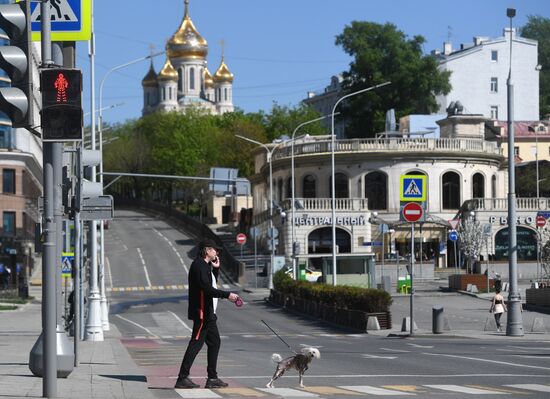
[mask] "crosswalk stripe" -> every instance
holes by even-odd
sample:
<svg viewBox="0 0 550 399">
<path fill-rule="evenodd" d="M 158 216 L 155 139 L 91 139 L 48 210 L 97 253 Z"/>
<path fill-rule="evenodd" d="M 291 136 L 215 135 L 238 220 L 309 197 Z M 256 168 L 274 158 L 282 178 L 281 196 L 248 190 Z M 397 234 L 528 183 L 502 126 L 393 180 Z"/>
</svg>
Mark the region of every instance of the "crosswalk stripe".
<svg viewBox="0 0 550 399">
<path fill-rule="evenodd" d="M 284 398 L 293 397 L 313 397 L 318 398 L 318 395 L 300 390 L 288 388 L 257 388 L 260 390 L 269 394 L 280 396 Z"/>
<path fill-rule="evenodd" d="M 426 392 L 418 389 L 420 388 L 420 387 L 412 385 L 386 385 L 382 387 L 384 388 L 394 390 L 409 392 L 416 392 L 414 393 L 421 392 Z"/>
<path fill-rule="evenodd" d="M 194 389 L 175 389 L 176 393 L 177 393 L 183 398 L 219 398 L 223 397 L 219 395 L 209 389 L 205 389 L 198 388 Z"/>
<path fill-rule="evenodd" d="M 371 386 L 339 386 L 339 388 L 373 395 L 387 396 L 394 395 L 416 395 L 413 393 L 405 392 L 392 390 Z"/>
<path fill-rule="evenodd" d="M 173 290 L 188 290 L 188 284 L 184 285 L 170 285 L 162 286 L 164 285 L 156 286 L 139 286 L 121 287 L 117 287 L 107 288 L 107 292 L 118 292 L 141 291 L 150 291 Z"/>
<path fill-rule="evenodd" d="M 238 387 L 230 388 L 232 387 L 229 387 L 225 388 L 221 388 L 216 390 L 224 395 L 228 395 L 234 397 L 236 396 L 241 397 L 262 397 L 267 396 L 262 392 L 260 392 L 251 388 L 243 387 Z"/>
<path fill-rule="evenodd" d="M 304 390 L 310 392 L 321 395 L 362 395 L 361 393 L 347 390 L 335 387 L 327 386 L 318 386 L 314 387 L 305 387 Z"/>
<path fill-rule="evenodd" d="M 463 386 L 455 385 L 423 385 L 426 387 L 443 390 L 447 391 L 464 393 L 469 394 L 508 394 L 505 392 L 486 389 L 481 389 Z"/>
<path fill-rule="evenodd" d="M 541 392 L 550 392 L 550 387 L 549 385 L 535 384 L 514 384 L 510 385 L 504 385 L 507 387 L 516 388 L 534 391 Z"/>
</svg>

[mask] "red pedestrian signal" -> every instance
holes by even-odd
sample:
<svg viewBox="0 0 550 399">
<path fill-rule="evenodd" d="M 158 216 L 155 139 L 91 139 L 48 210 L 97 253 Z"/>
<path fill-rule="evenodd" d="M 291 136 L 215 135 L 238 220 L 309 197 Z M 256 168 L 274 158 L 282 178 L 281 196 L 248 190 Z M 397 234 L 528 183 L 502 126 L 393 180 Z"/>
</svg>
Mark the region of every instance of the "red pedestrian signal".
<svg viewBox="0 0 550 399">
<path fill-rule="evenodd" d="M 42 110 L 41 112 L 43 136 L 43 141 L 78 141 L 82 140 L 82 134 L 83 116 L 81 100 L 82 86 L 82 75 L 81 71 L 77 69 L 59 68 L 49 68 L 41 71 Z"/>
</svg>

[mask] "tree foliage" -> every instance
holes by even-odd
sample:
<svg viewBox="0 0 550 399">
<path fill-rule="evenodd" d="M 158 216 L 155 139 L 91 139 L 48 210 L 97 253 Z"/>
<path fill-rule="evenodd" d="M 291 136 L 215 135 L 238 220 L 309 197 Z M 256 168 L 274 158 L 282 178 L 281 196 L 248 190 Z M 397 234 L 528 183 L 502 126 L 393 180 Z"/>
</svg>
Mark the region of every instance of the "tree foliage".
<svg viewBox="0 0 550 399">
<path fill-rule="evenodd" d="M 450 71 L 439 71 L 437 61 L 434 57 L 423 55 L 422 48 L 425 39 L 421 36 L 408 37 L 394 25 L 390 23 L 383 24 L 354 21 L 336 38 L 336 44 L 341 46 L 345 52 L 354 58 L 348 71 L 344 73 L 344 86 L 347 91 L 352 92 L 389 81 L 391 85 L 350 98 L 343 106 L 343 114 L 349 124 L 347 137 L 373 137 L 375 133 L 383 131 L 386 111 L 392 108 L 396 110 L 397 117 L 415 113 L 430 113 L 437 110 L 436 95 L 449 93 L 451 86 L 449 82 Z"/>
<path fill-rule="evenodd" d="M 473 271 L 473 264 L 478 258 L 481 251 L 484 240 L 483 239 L 482 228 L 479 221 L 470 217 L 463 221 L 461 228 L 458 230 L 460 247 L 466 257 L 467 263 L 467 270 Z"/>
<path fill-rule="evenodd" d="M 520 30 L 521 36 L 526 38 L 533 39 L 538 41 L 538 63 L 542 68 L 539 77 L 540 78 L 539 85 L 540 90 L 539 109 L 541 119 L 543 119 L 550 114 L 550 19 L 542 16 L 532 16 L 528 16 L 528 22 Z"/>
</svg>

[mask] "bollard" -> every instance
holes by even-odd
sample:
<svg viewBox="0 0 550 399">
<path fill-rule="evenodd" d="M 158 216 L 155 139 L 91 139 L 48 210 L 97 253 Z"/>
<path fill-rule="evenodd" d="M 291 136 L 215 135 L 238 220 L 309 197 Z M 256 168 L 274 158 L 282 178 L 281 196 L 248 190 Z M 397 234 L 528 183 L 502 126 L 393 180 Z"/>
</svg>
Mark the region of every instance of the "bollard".
<svg viewBox="0 0 550 399">
<path fill-rule="evenodd" d="M 443 316 L 444 308 L 441 306 L 434 306 L 432 309 L 432 330 L 433 334 L 441 334 L 443 333 L 444 323 L 444 314 Z"/>
</svg>

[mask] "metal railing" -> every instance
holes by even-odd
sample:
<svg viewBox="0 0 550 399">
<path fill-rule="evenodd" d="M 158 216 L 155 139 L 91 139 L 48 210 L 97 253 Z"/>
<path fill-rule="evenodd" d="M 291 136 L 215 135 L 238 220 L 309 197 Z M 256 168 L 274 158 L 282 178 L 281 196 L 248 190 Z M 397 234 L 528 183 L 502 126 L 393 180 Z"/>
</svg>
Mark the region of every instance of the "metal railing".
<svg viewBox="0 0 550 399">
<path fill-rule="evenodd" d="M 491 211 L 504 211 L 508 209 L 508 198 L 496 198 L 492 199 L 484 198 L 479 198 L 477 199 L 473 199 L 466 201 L 463 207 L 470 210 Z M 550 198 L 516 198 L 516 210 L 548 210 L 550 207 Z"/>
</svg>

